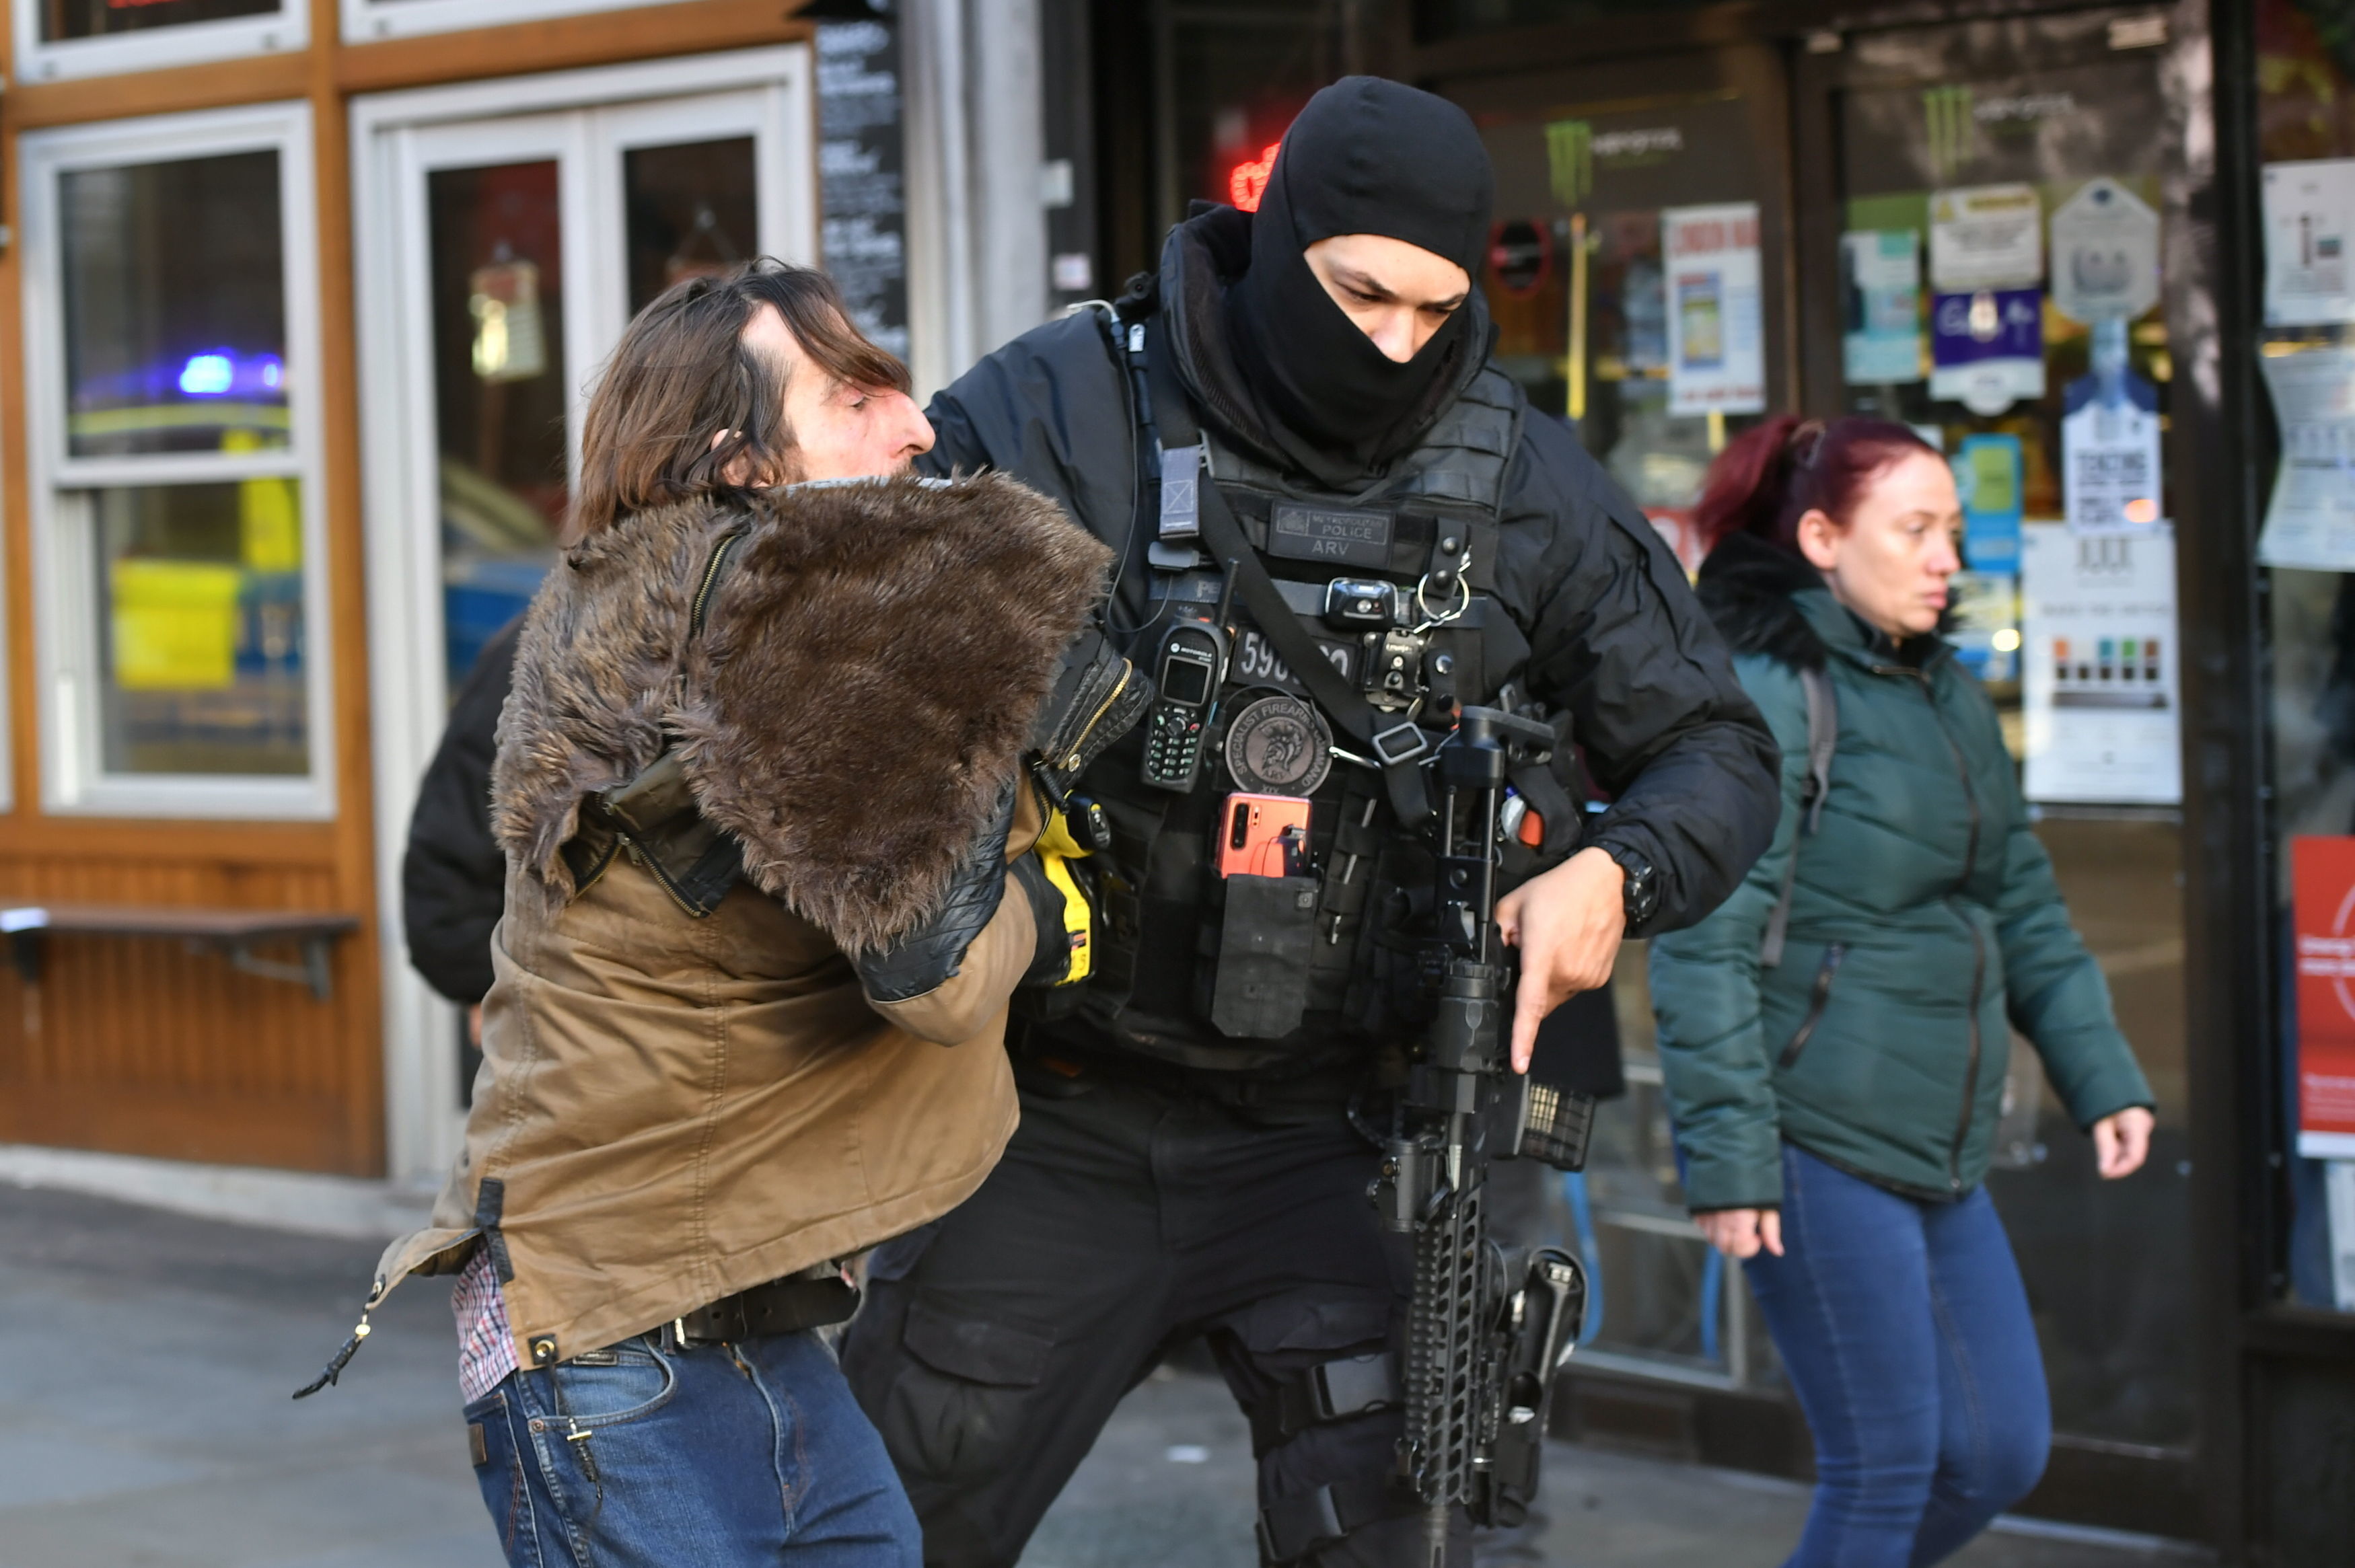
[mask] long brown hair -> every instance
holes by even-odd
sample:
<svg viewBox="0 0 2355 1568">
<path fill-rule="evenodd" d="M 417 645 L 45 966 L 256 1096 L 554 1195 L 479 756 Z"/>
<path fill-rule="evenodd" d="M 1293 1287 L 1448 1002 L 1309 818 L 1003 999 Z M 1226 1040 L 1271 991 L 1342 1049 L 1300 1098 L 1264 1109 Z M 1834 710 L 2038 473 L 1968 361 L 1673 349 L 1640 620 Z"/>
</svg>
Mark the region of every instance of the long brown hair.
<svg viewBox="0 0 2355 1568">
<path fill-rule="evenodd" d="M 1711 464 L 1695 515 L 1696 524 L 1710 548 L 1732 533 L 1747 533 L 1796 556 L 1797 522 L 1809 511 L 1820 509 L 1843 527 L 1873 480 L 1891 464 L 1916 451 L 1936 456 L 1938 450 L 1907 425 L 1864 416 L 1843 416 L 1828 421 L 1785 415 L 1769 418 L 1733 440 Z"/>
<path fill-rule="evenodd" d="M 864 388 L 910 390 L 910 376 L 901 361 L 868 340 L 850 322 L 838 290 L 820 270 L 761 258 L 719 275 L 684 279 L 650 302 L 627 326 L 589 401 L 583 426 L 581 475 L 564 533 L 567 545 L 602 532 L 631 513 L 698 496 L 736 491 L 725 476 L 740 460 L 757 483 L 778 483 L 791 475 L 794 437 L 785 419 L 783 368 L 742 343 L 743 330 L 763 305 L 775 310 L 816 369 L 839 382 Z"/>
</svg>

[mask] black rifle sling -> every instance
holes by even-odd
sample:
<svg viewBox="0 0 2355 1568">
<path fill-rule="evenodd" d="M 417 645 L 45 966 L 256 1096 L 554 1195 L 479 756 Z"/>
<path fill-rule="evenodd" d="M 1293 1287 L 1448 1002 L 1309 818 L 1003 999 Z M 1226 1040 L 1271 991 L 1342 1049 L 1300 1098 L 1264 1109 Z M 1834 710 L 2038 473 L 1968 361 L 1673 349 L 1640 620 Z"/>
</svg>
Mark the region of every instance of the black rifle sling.
<svg viewBox="0 0 2355 1568">
<path fill-rule="evenodd" d="M 1232 514 L 1213 477 L 1199 487 L 1199 537 L 1223 569 L 1233 574 L 1237 589 L 1258 628 L 1302 685 L 1342 730 L 1367 748 L 1380 768 L 1391 806 L 1402 826 L 1418 827 L 1432 815 L 1420 760 L 1431 751 L 1430 739 L 1412 721 L 1381 714 L 1362 698 L 1298 622 Z M 1200 444 L 1201 437 L 1191 406 L 1159 341 L 1164 318 L 1156 318 L 1148 363 L 1156 439 L 1164 449 Z"/>
<path fill-rule="evenodd" d="M 1782 960 L 1794 897 L 1800 842 L 1817 832 L 1830 780 L 1830 770 L 1836 748 L 1838 727 L 1837 698 L 1828 669 L 1801 669 L 1808 726 L 1807 776 L 1803 788 L 1801 818 L 1786 864 L 1780 895 L 1762 938 L 1758 961 L 1764 968 L 1778 967 Z"/>
</svg>

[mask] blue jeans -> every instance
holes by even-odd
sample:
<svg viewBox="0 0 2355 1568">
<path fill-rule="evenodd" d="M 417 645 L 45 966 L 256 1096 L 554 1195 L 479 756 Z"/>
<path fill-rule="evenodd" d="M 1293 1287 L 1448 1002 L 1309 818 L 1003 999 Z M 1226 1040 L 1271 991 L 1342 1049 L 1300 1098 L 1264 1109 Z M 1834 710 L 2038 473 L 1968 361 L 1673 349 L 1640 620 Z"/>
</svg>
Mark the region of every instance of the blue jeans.
<svg viewBox="0 0 2355 1568">
<path fill-rule="evenodd" d="M 921 1568 L 920 1529 L 877 1433 L 851 1398 L 828 1345 L 809 1332 L 679 1350 L 661 1330 L 552 1369 L 517 1371 L 464 1413 L 482 1431 L 476 1475 L 508 1562 L 518 1568 L 719 1568 L 791 1562 L 810 1568 Z"/>
<path fill-rule="evenodd" d="M 1950 1555 L 2033 1487 L 2044 1469 L 2051 1433 L 2049 1400 L 2037 1339 L 2018 1268 L 1995 1207 L 1982 1186 L 1955 1203 L 1913 1202 L 1784 1145 L 1783 1257 L 1760 1253 L 1744 1268 L 1815 1436 L 1818 1479 L 1812 1510 L 1788 1568 L 1926 1568 Z"/>
</svg>

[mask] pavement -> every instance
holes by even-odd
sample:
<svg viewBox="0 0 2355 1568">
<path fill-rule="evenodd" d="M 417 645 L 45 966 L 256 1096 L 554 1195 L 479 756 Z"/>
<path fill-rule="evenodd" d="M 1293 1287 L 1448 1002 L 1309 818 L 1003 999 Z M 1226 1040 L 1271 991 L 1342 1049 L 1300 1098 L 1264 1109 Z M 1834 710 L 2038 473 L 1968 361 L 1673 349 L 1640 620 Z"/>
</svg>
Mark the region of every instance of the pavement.
<svg viewBox="0 0 2355 1568">
<path fill-rule="evenodd" d="M 393 1294 L 340 1386 L 296 1405 L 286 1396 L 312 1377 L 348 1331 L 378 1249 L 371 1244 L 229 1225 L 56 1191 L 0 1188 L 0 1568 L 499 1568 L 455 1414 L 454 1340 L 444 1283 L 413 1280 Z M 1164 1367 L 1132 1393 L 1031 1543 L 1022 1568 L 1254 1568 L 1252 1470 L 1246 1426 L 1214 1377 Z M 1774 1568 L 1798 1533 L 1806 1493 L 1792 1484 L 1564 1445 L 1550 1455 L 1539 1527 L 1483 1554 L 1493 1564 L 1559 1564 L 1570 1568 Z M 2138 1568 L 2202 1560 L 2177 1547 L 1998 1529 L 1951 1561 L 1960 1568 Z"/>
</svg>

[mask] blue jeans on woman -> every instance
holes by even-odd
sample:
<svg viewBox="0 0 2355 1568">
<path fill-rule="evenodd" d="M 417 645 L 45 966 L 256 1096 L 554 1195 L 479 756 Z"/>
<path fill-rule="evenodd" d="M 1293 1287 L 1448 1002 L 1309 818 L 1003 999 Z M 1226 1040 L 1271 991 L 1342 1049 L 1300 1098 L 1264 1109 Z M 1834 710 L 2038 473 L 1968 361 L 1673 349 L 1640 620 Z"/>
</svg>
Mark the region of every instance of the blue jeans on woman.
<svg viewBox="0 0 2355 1568">
<path fill-rule="evenodd" d="M 808 1331 L 680 1350 L 665 1329 L 549 1369 L 516 1371 L 464 1414 L 480 1433 L 475 1472 L 509 1563 L 523 1568 L 725 1568 L 792 1563 L 797 1568 L 921 1568 L 920 1528 L 877 1433 L 853 1400 L 827 1344 Z"/>
<path fill-rule="evenodd" d="M 2044 1469 L 2051 1436 L 2050 1399 L 2025 1291 L 2003 1227 L 1984 1186 L 1954 1202 L 1916 1202 L 1870 1183 L 1785 1143 L 1783 1153 L 1782 1257 L 1761 1252 L 1744 1268 L 1815 1437 L 1818 1481 L 1807 1523 L 1787 1568 L 1924 1568 L 1949 1556 L 2032 1488 Z"/>
</svg>

